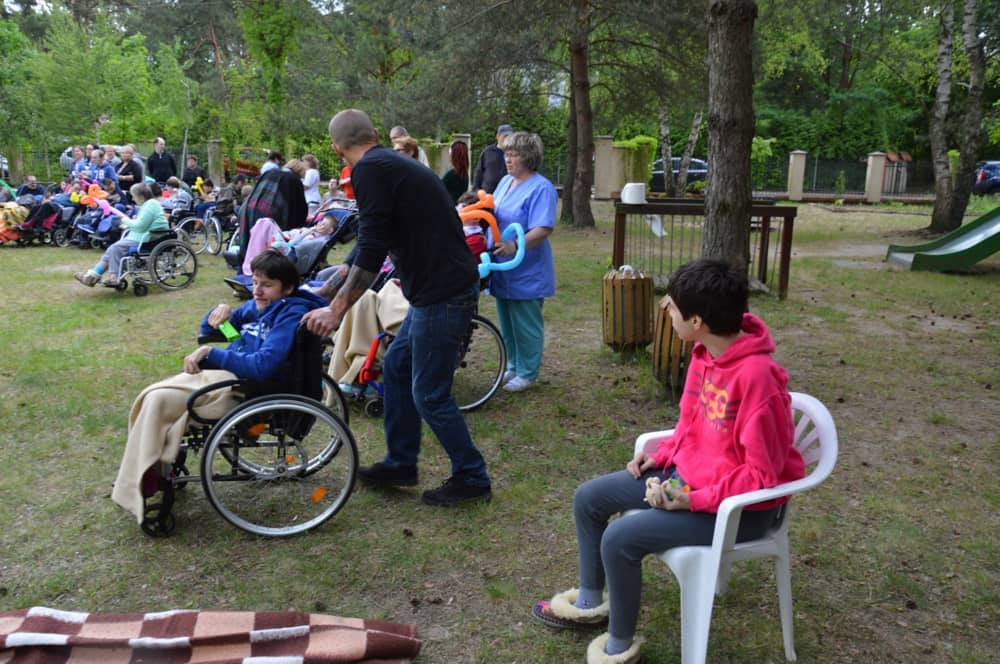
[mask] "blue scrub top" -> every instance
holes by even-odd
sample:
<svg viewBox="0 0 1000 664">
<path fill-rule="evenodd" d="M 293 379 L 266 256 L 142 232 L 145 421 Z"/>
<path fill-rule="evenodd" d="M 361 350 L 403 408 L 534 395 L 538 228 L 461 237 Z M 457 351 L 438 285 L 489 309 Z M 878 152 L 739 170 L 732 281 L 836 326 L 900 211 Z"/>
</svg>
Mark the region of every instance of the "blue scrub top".
<svg viewBox="0 0 1000 664">
<path fill-rule="evenodd" d="M 512 223 L 520 223 L 526 233 L 537 227 L 554 228 L 558 195 L 552 183 L 543 176 L 536 173 L 512 189 L 513 177 L 507 174 L 501 179 L 493 193 L 495 206 L 494 212 L 501 233 Z M 555 276 L 553 256 L 550 242 L 547 237 L 537 246 L 526 250 L 522 264 L 511 271 L 495 271 L 491 273 L 490 292 L 499 299 L 525 300 L 549 297 L 555 295 Z M 493 257 L 498 262 L 506 262 L 509 258 Z"/>
</svg>

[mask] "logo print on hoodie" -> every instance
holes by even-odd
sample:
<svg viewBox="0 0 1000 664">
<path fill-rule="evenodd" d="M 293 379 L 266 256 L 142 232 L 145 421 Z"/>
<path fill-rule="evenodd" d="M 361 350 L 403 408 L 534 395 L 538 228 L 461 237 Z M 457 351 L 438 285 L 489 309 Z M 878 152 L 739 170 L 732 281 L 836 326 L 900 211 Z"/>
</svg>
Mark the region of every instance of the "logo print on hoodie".
<svg viewBox="0 0 1000 664">
<path fill-rule="evenodd" d="M 728 420 L 732 419 L 732 415 L 729 411 L 729 394 L 726 389 L 715 385 L 707 379 L 703 382 L 699 396 L 699 400 L 706 418 L 712 428 L 720 432 L 728 432 Z"/>
</svg>

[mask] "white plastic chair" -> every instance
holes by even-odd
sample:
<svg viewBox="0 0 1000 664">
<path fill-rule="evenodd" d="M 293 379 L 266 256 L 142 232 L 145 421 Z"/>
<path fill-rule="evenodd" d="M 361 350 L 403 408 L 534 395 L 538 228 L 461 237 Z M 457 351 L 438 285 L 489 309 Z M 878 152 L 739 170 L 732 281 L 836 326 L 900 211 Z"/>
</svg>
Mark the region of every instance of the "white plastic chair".
<svg viewBox="0 0 1000 664">
<path fill-rule="evenodd" d="M 681 596 L 681 638 L 682 664 L 700 664 L 706 661 L 711 618 L 715 594 L 721 595 L 727 590 L 732 562 L 764 557 L 774 558 L 786 660 L 796 661 L 794 646 L 789 544 L 788 536 L 790 503 L 786 503 L 784 518 L 761 539 L 735 543 L 741 514 L 746 506 L 798 493 L 817 486 L 829 476 L 835 464 L 838 451 L 838 439 L 835 424 L 828 410 L 820 401 L 806 394 L 792 392 L 791 403 L 795 425 L 795 444 L 804 457 L 808 474 L 804 478 L 768 489 L 763 489 L 729 497 L 722 502 L 718 511 L 712 545 L 677 547 L 659 554 L 678 579 Z M 651 441 L 670 435 L 672 430 L 640 434 L 635 443 L 636 454 Z"/>
</svg>

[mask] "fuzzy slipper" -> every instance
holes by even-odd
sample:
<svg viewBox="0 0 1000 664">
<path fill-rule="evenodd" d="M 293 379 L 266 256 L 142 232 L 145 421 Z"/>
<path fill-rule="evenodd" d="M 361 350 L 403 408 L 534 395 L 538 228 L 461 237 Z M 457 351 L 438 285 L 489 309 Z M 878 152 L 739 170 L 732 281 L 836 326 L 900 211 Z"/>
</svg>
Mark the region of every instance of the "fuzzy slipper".
<svg viewBox="0 0 1000 664">
<path fill-rule="evenodd" d="M 591 630 L 603 628 L 607 624 L 608 618 L 609 606 L 606 595 L 602 604 L 596 607 L 588 609 L 577 608 L 574 604 L 579 594 L 579 590 L 574 588 L 555 595 L 551 600 L 538 601 L 533 608 L 533 616 L 541 622 L 550 627 L 558 629 L 585 630 Z"/>
<path fill-rule="evenodd" d="M 603 633 L 592 641 L 589 645 L 587 651 L 587 664 L 637 664 L 641 661 L 640 649 L 644 639 L 638 636 L 626 651 L 614 655 L 610 655 L 605 652 L 605 647 L 609 639 L 609 633 Z"/>
</svg>

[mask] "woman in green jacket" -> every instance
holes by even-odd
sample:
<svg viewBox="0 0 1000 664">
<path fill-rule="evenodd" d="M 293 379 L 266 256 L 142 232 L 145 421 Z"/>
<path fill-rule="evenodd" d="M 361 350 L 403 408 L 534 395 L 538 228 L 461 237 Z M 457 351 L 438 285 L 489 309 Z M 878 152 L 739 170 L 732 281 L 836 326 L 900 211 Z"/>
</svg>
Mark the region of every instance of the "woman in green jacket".
<svg viewBox="0 0 1000 664">
<path fill-rule="evenodd" d="M 123 217 L 122 228 L 126 230 L 121 239 L 111 245 L 92 269 L 75 273 L 74 278 L 84 285 L 92 287 L 100 281 L 102 276 L 107 272 L 105 284 L 110 287 L 117 286 L 119 269 L 123 258 L 128 255 L 131 248 L 149 241 L 153 233 L 168 231 L 169 226 L 162 207 L 146 184 L 139 183 L 132 185 L 129 192 L 133 200 L 139 207 L 135 219 L 130 219 L 123 213 L 112 208 L 109 209 Z"/>
</svg>

